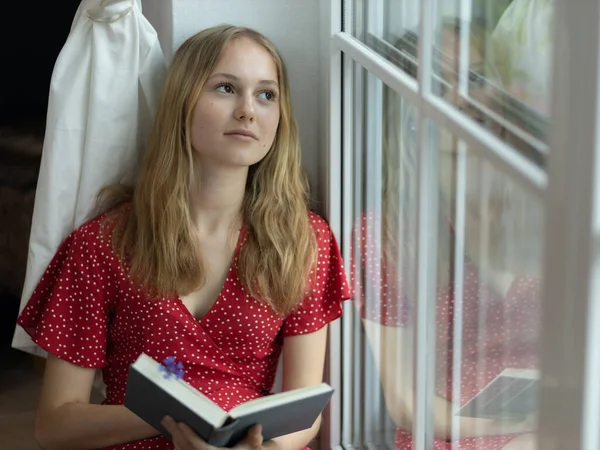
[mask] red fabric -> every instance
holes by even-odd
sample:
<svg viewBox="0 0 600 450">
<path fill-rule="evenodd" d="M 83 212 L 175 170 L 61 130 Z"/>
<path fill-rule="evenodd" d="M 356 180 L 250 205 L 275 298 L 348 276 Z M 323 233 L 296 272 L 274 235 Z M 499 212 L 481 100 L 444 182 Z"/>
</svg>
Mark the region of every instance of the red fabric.
<svg viewBox="0 0 600 450">
<path fill-rule="evenodd" d="M 435 439 L 432 450 L 499 450 L 514 438 L 514 435 L 507 435 L 503 436 L 490 436 L 471 438 L 463 438 L 453 445 L 449 442 L 439 439 Z M 396 450 L 412 450 L 413 446 L 412 434 L 401 430 L 397 430 L 396 435 Z"/>
<path fill-rule="evenodd" d="M 297 310 L 287 317 L 276 315 L 271 308 L 250 297 L 243 289 L 236 273 L 237 255 L 245 240 L 245 230 L 241 231 L 232 265 L 223 288 L 214 305 L 203 318 L 197 322 L 178 297 L 151 302 L 132 282 L 100 230 L 104 219 L 99 217 L 85 224 L 70 234 L 60 247 L 18 320 L 34 341 L 48 352 L 79 366 L 102 369 L 107 391 L 106 404 L 123 404 L 128 367 L 143 351 L 160 362 L 169 355 L 184 363 L 185 380 L 227 411 L 246 401 L 269 394 L 272 389 L 284 337 L 314 332 L 342 314 L 341 302 L 350 297 L 337 242 L 325 221 L 311 212 L 310 219 L 318 240 L 319 251 L 316 282 Z M 109 450 L 167 450 L 173 448 L 172 443 L 162 436 L 113 447 Z"/>
<path fill-rule="evenodd" d="M 516 276 L 505 295 L 499 295 L 482 282 L 475 267 L 467 259 L 463 267 L 462 336 L 460 403 L 464 405 L 506 368 L 532 369 L 537 367 L 538 345 L 540 318 L 540 278 L 525 276 Z M 373 215 L 363 215 L 360 219 L 360 226 L 354 232 L 353 244 L 359 251 L 360 262 L 356 261 L 352 251 L 351 262 L 351 284 L 355 291 L 355 304 L 362 318 L 392 327 L 402 327 L 410 325 L 414 319 L 414 300 L 409 293 L 406 285 L 407 267 L 414 267 L 415 261 L 404 261 L 400 264 L 386 259 L 378 245 L 375 232 L 381 228 L 381 222 Z M 437 395 L 452 402 L 454 346 L 454 312 L 457 307 L 454 297 L 454 286 L 438 286 L 436 301 L 436 361 L 435 386 Z M 515 436 L 513 435 L 473 438 L 463 438 L 458 441 L 458 449 L 499 450 Z M 396 437 L 396 450 L 412 450 L 412 434 L 398 429 Z M 433 450 L 451 449 L 451 443 L 437 439 Z"/>
</svg>

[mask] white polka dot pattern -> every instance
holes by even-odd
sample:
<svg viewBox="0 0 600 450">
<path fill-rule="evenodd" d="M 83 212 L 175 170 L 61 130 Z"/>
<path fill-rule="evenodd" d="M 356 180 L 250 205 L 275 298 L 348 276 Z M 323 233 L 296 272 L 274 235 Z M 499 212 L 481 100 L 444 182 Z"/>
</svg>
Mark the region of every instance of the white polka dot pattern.
<svg viewBox="0 0 600 450">
<path fill-rule="evenodd" d="M 128 367 L 143 351 L 160 362 L 169 355 L 184 363 L 186 380 L 226 410 L 246 401 L 270 394 L 284 337 L 314 332 L 342 314 L 341 302 L 350 296 L 337 243 L 325 221 L 316 214 L 308 214 L 318 240 L 318 262 L 313 283 L 296 311 L 286 317 L 275 314 L 271 308 L 250 297 L 242 287 L 236 272 L 237 256 L 245 240 L 245 228 L 241 233 L 229 273 L 223 288 L 214 305 L 202 319 L 196 321 L 178 297 L 153 301 L 144 296 L 142 291 L 134 285 L 101 230 L 104 225 L 110 225 L 104 217 L 98 217 L 71 233 L 60 247 L 18 320 L 35 342 L 50 353 L 82 367 L 101 368 L 107 388 L 106 404 L 123 404 Z M 113 446 L 109 450 L 169 450 L 173 448 L 171 442 L 161 436 L 123 445 Z"/>
<path fill-rule="evenodd" d="M 505 368 L 536 368 L 537 364 L 540 317 L 540 279 L 528 276 L 517 276 L 504 297 L 495 294 L 488 286 L 481 282 L 475 267 L 467 260 L 462 268 L 464 273 L 462 311 L 461 404 L 465 404 Z M 414 306 L 408 294 L 403 278 L 403 268 L 398 268 L 398 262 L 385 259 L 374 238 L 375 229 L 382 224 L 372 215 L 364 215 L 360 221 L 360 233 L 356 233 L 353 244 L 360 247 L 360 265 L 351 260 L 351 285 L 355 287 L 355 304 L 363 317 L 387 326 L 406 326 L 411 323 Z M 454 290 L 450 285 L 438 289 L 436 304 L 436 395 L 452 401 L 453 378 L 454 302 Z M 458 449 L 465 450 L 500 450 L 514 435 L 461 438 L 453 448 L 450 443 L 439 439 L 435 441 L 434 450 Z M 399 429 L 396 438 L 396 449 L 401 450 L 412 449 L 412 435 Z M 368 298 L 376 292 L 378 298 Z"/>
</svg>

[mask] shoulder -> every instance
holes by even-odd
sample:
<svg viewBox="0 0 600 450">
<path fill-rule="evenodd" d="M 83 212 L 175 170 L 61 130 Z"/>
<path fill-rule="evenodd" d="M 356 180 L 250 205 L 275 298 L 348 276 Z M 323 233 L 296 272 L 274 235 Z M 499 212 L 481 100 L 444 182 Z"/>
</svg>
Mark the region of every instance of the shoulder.
<svg viewBox="0 0 600 450">
<path fill-rule="evenodd" d="M 77 247 L 84 247 L 87 249 L 100 247 L 103 242 L 103 216 L 98 216 L 84 223 L 72 231 L 68 235 L 62 245 L 70 248 Z"/>
<path fill-rule="evenodd" d="M 375 229 L 382 226 L 383 222 L 383 218 L 380 213 L 377 213 L 369 210 L 365 210 L 359 215 L 355 222 L 355 229 L 358 229 L 364 232 L 369 229 Z"/>
<path fill-rule="evenodd" d="M 330 239 L 332 232 L 328 222 L 325 219 L 315 212 L 308 210 L 308 218 L 311 225 L 312 229 L 315 234 L 316 238 L 320 240 L 325 238 Z"/>
<path fill-rule="evenodd" d="M 118 210 L 99 214 L 85 222 L 79 226 L 69 234 L 63 243 L 63 247 L 67 248 L 72 251 L 81 252 L 98 255 L 102 254 L 106 256 L 112 255 L 112 233 L 118 220 L 124 211 Z"/>
<path fill-rule="evenodd" d="M 341 254 L 338 241 L 329 224 L 325 219 L 315 212 L 309 211 L 309 218 L 315 237 L 318 255 L 317 258 L 319 264 L 322 268 L 329 267 L 330 263 L 337 264 L 341 264 Z"/>
</svg>

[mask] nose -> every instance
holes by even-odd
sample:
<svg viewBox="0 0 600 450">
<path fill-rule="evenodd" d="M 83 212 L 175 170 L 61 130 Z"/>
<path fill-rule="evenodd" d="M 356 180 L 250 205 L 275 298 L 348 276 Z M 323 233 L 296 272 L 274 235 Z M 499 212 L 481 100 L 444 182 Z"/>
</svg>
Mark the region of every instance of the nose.
<svg viewBox="0 0 600 450">
<path fill-rule="evenodd" d="M 236 104 L 235 116 L 238 121 L 247 121 L 252 122 L 255 120 L 254 99 L 252 95 L 243 95 L 239 97 L 237 105 Z"/>
</svg>

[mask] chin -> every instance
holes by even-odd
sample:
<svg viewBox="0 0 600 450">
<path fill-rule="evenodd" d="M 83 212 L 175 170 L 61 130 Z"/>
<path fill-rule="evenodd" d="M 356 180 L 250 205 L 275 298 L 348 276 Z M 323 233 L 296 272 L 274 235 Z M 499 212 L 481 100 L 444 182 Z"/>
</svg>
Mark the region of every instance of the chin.
<svg viewBox="0 0 600 450">
<path fill-rule="evenodd" d="M 223 160 L 231 165 L 248 167 L 256 164 L 261 161 L 266 157 L 267 153 L 261 149 L 237 148 L 231 148 L 222 152 Z"/>
<path fill-rule="evenodd" d="M 249 167 L 258 163 L 264 159 L 268 153 L 260 143 L 256 143 L 252 145 L 243 145 L 219 142 L 212 146 L 207 146 L 208 148 L 196 149 L 195 153 L 199 161 L 204 161 L 204 164 L 232 167 Z M 210 148 L 219 148 L 220 150 L 216 152 L 207 150 Z"/>
</svg>

